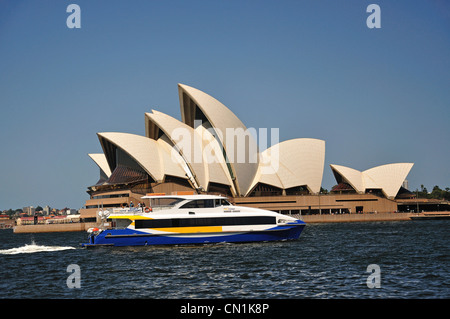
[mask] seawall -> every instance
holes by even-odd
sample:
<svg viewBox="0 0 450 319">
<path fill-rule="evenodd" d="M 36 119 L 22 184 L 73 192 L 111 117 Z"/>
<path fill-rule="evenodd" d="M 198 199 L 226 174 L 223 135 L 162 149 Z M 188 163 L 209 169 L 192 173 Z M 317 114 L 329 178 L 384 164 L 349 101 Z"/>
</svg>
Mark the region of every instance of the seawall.
<svg viewBox="0 0 450 319">
<path fill-rule="evenodd" d="M 353 214 L 336 214 L 332 215 L 328 214 L 316 215 L 291 215 L 297 218 L 301 219 L 307 223 L 323 223 L 346 222 L 363 222 L 386 221 L 401 221 L 412 220 L 411 218 L 412 216 L 416 217 L 439 216 L 449 216 L 450 212 L 446 211 L 441 211 L 439 212 L 424 212 L 419 214 L 413 213 L 375 213 Z"/>
<path fill-rule="evenodd" d="M 398 221 L 411 220 L 410 217 L 414 214 L 408 213 L 366 213 L 362 214 L 333 214 L 335 215 L 326 214 L 318 215 L 320 214 L 312 215 L 293 215 L 293 216 L 302 220 L 307 223 L 325 223 L 348 222 L 362 222 L 385 221 Z"/>
<path fill-rule="evenodd" d="M 97 223 L 76 223 L 56 224 L 38 225 L 23 225 L 14 227 L 14 233 L 35 233 L 58 232 L 66 232 L 85 231 L 88 229 L 97 225 Z"/>
</svg>

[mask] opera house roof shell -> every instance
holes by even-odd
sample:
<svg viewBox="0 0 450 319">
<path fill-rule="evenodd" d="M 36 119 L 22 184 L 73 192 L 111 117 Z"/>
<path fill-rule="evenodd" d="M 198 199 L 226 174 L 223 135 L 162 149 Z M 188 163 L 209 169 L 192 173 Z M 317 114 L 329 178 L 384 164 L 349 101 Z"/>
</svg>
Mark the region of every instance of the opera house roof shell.
<svg viewBox="0 0 450 319">
<path fill-rule="evenodd" d="M 367 190 L 380 189 L 387 198 L 395 198 L 405 179 L 414 164 L 412 163 L 395 163 L 393 164 L 388 164 L 379 166 L 363 171 L 362 172 L 348 167 L 331 164 L 330 166 L 335 176 L 338 183 L 344 182 L 350 185 L 357 193 L 365 193 Z"/>
</svg>

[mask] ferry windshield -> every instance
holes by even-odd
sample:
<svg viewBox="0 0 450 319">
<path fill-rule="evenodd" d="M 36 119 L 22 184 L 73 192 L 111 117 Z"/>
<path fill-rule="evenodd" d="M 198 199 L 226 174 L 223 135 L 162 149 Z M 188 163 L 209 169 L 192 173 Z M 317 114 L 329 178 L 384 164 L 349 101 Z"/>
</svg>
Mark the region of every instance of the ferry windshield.
<svg viewBox="0 0 450 319">
<path fill-rule="evenodd" d="M 164 209 L 170 209 L 174 207 L 179 203 L 185 199 L 176 198 L 172 198 L 168 197 L 169 198 L 158 198 L 150 199 L 150 206 L 151 206 L 153 210 Z"/>
<path fill-rule="evenodd" d="M 229 200 L 224 199 L 216 199 L 215 201 L 215 205 L 216 207 L 221 206 L 231 206 L 231 203 L 227 201 Z"/>
</svg>

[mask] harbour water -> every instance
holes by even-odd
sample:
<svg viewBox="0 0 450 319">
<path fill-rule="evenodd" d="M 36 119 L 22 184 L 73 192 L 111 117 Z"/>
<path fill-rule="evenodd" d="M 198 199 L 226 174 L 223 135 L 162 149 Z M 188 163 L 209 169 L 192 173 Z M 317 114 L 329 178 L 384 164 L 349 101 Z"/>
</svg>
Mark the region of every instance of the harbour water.
<svg viewBox="0 0 450 319">
<path fill-rule="evenodd" d="M 138 247 L 83 249 L 78 245 L 88 238 L 84 232 L 61 233 L 15 234 L 10 230 L 0 230 L 0 298 L 17 299 L 113 298 L 204 299 L 228 298 L 289 299 L 293 298 L 358 299 L 389 298 L 414 299 L 450 299 L 450 262 L 449 243 L 450 221 L 400 221 L 396 222 L 368 222 L 317 224 L 308 224 L 299 240 L 286 242 L 228 244 L 164 247 Z M 377 273 L 367 272 L 369 264 L 379 268 Z M 378 276 L 368 284 L 368 276 Z"/>
</svg>

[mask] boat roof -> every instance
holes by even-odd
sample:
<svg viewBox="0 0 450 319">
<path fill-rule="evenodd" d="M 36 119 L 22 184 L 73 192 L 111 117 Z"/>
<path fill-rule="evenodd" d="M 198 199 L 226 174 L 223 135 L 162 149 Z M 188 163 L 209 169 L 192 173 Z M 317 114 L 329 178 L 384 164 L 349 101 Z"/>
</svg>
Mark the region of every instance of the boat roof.
<svg viewBox="0 0 450 319">
<path fill-rule="evenodd" d="M 226 197 L 218 195 L 209 195 L 202 194 L 198 195 L 147 195 L 140 198 L 147 199 L 155 199 L 172 198 L 189 200 L 206 199 L 227 199 Z"/>
</svg>

